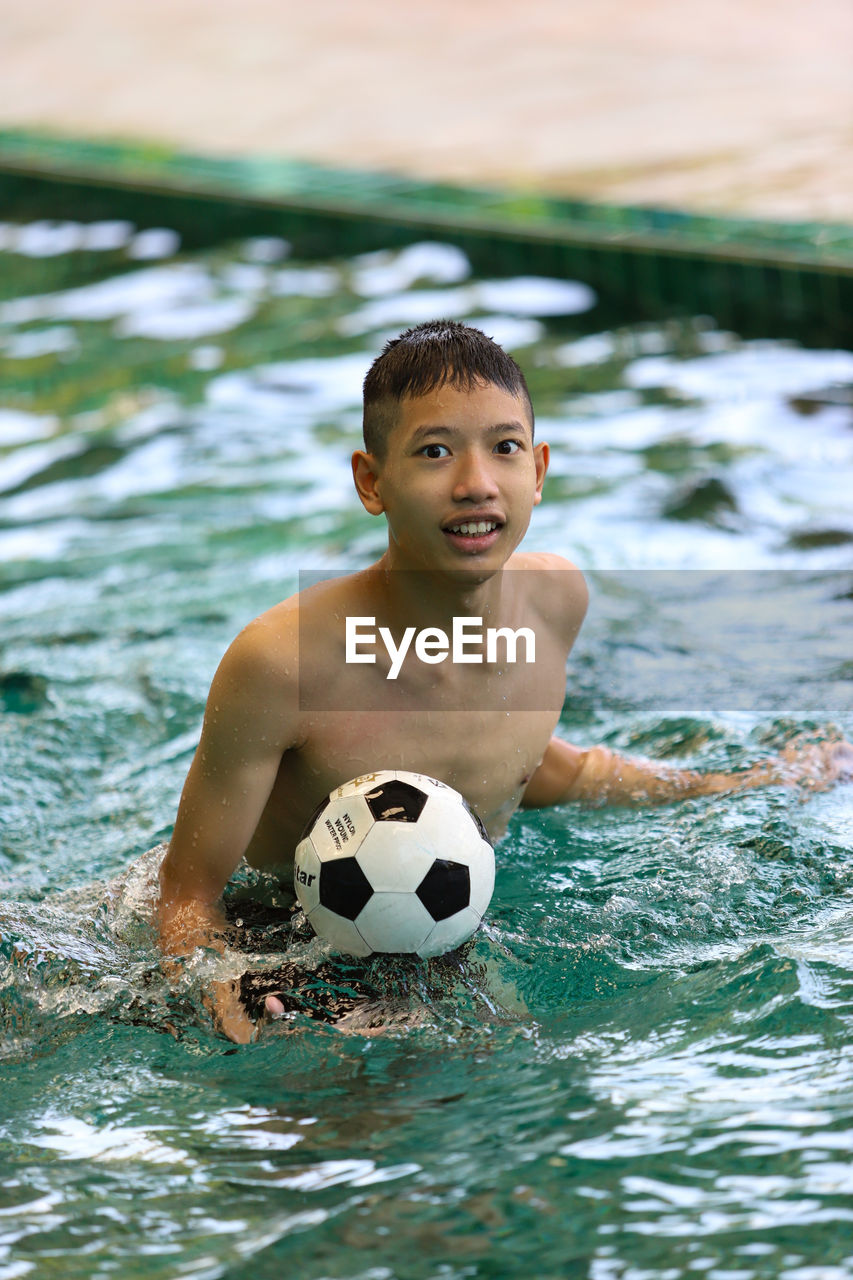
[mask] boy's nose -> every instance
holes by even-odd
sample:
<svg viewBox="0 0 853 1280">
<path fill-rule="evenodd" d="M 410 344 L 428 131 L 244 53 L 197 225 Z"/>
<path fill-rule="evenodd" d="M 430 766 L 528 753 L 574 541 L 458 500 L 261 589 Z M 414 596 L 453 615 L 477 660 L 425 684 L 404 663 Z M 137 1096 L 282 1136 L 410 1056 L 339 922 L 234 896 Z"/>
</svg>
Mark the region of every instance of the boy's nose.
<svg viewBox="0 0 853 1280">
<path fill-rule="evenodd" d="M 460 457 L 452 495 L 455 501 L 470 500 L 480 502 L 496 497 L 498 493 L 498 488 L 487 458 L 474 451 Z"/>
</svg>

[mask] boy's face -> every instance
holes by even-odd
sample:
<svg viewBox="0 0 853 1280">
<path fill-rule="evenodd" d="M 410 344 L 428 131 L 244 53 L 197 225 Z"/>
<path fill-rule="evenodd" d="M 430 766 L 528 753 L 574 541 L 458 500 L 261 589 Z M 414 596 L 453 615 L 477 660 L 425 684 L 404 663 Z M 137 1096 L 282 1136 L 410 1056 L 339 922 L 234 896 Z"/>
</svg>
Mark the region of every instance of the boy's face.
<svg viewBox="0 0 853 1280">
<path fill-rule="evenodd" d="M 385 513 L 388 522 L 390 550 L 397 567 L 419 569 L 498 571 L 514 551 L 527 529 L 533 506 L 539 503 L 548 460 L 548 445 L 533 445 L 530 415 L 525 401 L 492 384 L 483 384 L 468 392 L 446 385 L 425 395 L 402 400 L 396 422 L 389 432 L 384 459 L 358 452 L 352 462 L 361 501 L 372 514 Z"/>
</svg>

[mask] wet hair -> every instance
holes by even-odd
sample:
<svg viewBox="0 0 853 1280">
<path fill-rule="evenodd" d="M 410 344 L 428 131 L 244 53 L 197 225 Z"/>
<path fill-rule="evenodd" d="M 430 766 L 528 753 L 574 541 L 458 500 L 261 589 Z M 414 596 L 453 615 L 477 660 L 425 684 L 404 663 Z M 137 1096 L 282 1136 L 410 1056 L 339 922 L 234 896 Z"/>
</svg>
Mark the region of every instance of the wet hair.
<svg viewBox="0 0 853 1280">
<path fill-rule="evenodd" d="M 363 431 L 366 450 L 379 458 L 384 457 L 388 434 L 396 423 L 398 407 L 404 398 L 421 396 L 447 384 L 459 390 L 470 391 L 484 384 L 492 384 L 521 399 L 527 405 L 532 431 L 534 418 L 531 399 L 524 375 L 518 365 L 500 346 L 478 329 L 453 320 L 440 319 L 419 324 L 387 343 L 369 370 L 363 384 L 364 415 Z"/>
</svg>

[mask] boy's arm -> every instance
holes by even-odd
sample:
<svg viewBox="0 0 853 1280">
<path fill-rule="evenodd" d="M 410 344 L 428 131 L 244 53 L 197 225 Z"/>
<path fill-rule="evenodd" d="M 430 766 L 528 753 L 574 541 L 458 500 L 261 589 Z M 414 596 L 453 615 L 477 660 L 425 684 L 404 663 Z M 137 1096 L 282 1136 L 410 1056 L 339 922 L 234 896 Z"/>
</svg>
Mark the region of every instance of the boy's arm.
<svg viewBox="0 0 853 1280">
<path fill-rule="evenodd" d="M 626 805 L 665 802 L 689 797 L 739 791 L 767 785 L 802 785 L 815 790 L 836 781 L 853 779 L 853 746 L 845 741 L 805 742 L 799 739 L 787 745 L 779 755 L 738 773 L 706 773 L 620 755 L 602 746 L 582 750 L 556 737 L 552 737 L 541 762 L 528 783 L 521 802 L 522 807 L 540 807 L 572 801 L 594 804 Z"/>
<path fill-rule="evenodd" d="M 295 685 L 280 660 L 271 660 L 265 624 L 258 621 L 241 634 L 227 652 L 211 685 L 200 743 L 185 783 L 170 847 L 159 872 L 161 891 L 158 918 L 160 943 L 167 956 L 184 956 L 200 945 L 223 950 L 229 930 L 219 900 L 223 889 L 250 842 L 273 787 L 283 752 L 294 745 L 296 726 Z M 237 996 L 236 983 L 216 983 L 212 999 L 214 1017 L 231 1038 L 246 1041 L 254 1029 Z"/>
</svg>

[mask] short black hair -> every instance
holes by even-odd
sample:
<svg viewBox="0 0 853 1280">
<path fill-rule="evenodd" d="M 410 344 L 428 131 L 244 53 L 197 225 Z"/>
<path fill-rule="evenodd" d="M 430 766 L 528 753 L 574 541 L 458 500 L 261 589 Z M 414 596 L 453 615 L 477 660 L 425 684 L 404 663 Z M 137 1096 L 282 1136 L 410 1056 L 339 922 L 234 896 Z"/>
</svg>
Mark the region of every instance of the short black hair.
<svg viewBox="0 0 853 1280">
<path fill-rule="evenodd" d="M 405 397 L 419 397 L 447 384 L 457 389 L 469 391 L 482 384 L 493 384 L 526 402 L 533 430 L 534 415 L 530 394 L 521 368 L 498 344 L 480 330 L 455 320 L 439 319 L 416 325 L 387 343 L 368 371 L 363 384 L 363 431 L 366 450 L 380 458 L 384 456 L 388 434 L 396 419 L 396 409 Z"/>
</svg>

